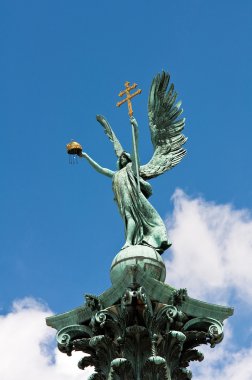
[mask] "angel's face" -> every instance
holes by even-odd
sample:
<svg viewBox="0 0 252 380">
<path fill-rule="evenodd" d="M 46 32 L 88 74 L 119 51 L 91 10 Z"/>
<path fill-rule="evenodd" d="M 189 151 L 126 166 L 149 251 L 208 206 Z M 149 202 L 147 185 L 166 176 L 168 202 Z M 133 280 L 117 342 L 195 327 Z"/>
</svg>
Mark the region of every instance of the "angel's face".
<svg viewBox="0 0 252 380">
<path fill-rule="evenodd" d="M 127 155 L 123 154 L 120 156 L 120 165 L 122 168 L 126 166 L 129 161 L 129 157 L 128 159 Z"/>
</svg>

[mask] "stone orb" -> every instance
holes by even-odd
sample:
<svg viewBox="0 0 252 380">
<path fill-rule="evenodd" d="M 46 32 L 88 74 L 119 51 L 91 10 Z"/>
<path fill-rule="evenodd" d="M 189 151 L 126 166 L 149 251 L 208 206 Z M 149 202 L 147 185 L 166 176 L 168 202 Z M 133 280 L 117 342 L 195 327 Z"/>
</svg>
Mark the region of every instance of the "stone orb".
<svg viewBox="0 0 252 380">
<path fill-rule="evenodd" d="M 148 246 L 140 245 L 133 245 L 135 246 L 130 246 L 120 251 L 115 257 L 112 262 L 110 272 L 110 276 L 112 284 L 116 284 L 120 280 L 121 276 L 125 269 L 129 266 L 135 265 L 139 265 L 143 271 L 153 278 L 162 282 L 164 282 L 166 275 L 166 269 L 163 261 L 159 253 L 155 249 Z"/>
</svg>

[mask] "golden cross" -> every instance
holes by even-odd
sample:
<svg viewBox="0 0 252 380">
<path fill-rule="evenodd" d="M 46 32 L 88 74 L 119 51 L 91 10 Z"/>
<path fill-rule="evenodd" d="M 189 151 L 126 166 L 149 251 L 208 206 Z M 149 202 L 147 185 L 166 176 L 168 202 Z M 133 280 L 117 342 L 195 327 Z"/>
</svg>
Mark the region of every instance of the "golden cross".
<svg viewBox="0 0 252 380">
<path fill-rule="evenodd" d="M 134 84 L 130 86 L 130 82 L 125 82 L 125 86 L 126 88 L 125 90 L 120 92 L 118 96 L 121 97 L 125 94 L 126 94 L 126 98 L 116 104 L 117 107 L 119 107 L 124 103 L 127 101 L 128 105 L 128 110 L 130 118 L 132 115 L 133 117 L 133 113 L 131 99 L 142 92 L 142 90 L 138 89 L 135 93 L 131 94 L 129 92 L 137 87 L 137 85 L 135 82 Z"/>
</svg>

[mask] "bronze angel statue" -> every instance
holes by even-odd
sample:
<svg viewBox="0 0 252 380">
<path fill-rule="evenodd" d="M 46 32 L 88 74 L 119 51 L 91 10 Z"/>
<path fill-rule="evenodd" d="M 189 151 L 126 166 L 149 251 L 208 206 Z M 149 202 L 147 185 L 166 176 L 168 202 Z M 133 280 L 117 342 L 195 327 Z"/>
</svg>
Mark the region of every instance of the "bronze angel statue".
<svg viewBox="0 0 252 380">
<path fill-rule="evenodd" d="M 169 73 L 163 72 L 153 79 L 149 94 L 148 107 L 149 124 L 154 151 L 152 158 L 146 165 L 140 166 L 138 155 L 138 125 L 136 120 L 133 116 L 129 118 L 132 125 L 134 140 L 134 146 L 133 155 L 125 152 L 115 134 L 109 124 L 103 116 L 98 115 L 97 120 L 103 127 L 106 133 L 113 144 L 115 152 L 118 158 L 116 172 L 101 166 L 96 162 L 85 152 L 79 151 L 78 155 L 86 159 L 96 171 L 111 178 L 115 201 L 118 205 L 119 211 L 124 222 L 125 230 L 125 244 L 123 248 L 133 245 L 146 245 L 152 247 L 161 254 L 171 246 L 164 223 L 157 212 L 148 200 L 152 193 L 152 186 L 146 181 L 159 175 L 172 168 L 179 163 L 186 153 L 183 145 L 186 141 L 186 137 L 181 133 L 185 124 L 185 118 L 179 118 L 183 110 L 180 108 L 181 102 L 176 103 L 177 94 L 174 90 L 174 84 L 169 84 L 170 78 Z"/>
</svg>

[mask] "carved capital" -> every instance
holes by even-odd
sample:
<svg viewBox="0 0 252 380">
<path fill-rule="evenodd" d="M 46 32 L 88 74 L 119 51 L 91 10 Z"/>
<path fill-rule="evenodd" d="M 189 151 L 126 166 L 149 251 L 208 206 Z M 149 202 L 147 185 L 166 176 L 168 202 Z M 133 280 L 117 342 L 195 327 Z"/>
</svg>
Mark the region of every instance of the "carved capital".
<svg viewBox="0 0 252 380">
<path fill-rule="evenodd" d="M 163 303 L 156 298 L 152 299 L 146 289 L 148 285 L 146 281 L 143 288 L 135 283 L 126 287 L 113 305 L 102 309 L 99 298 L 91 295 L 86 296 L 88 306 L 92 313 L 89 319 L 85 319 L 84 324 L 74 324 L 61 328 L 57 335 L 58 349 L 70 356 L 73 350 L 80 351 L 86 354 L 78 363 L 80 370 L 92 365 L 95 369 L 95 373 L 88 380 L 129 380 L 138 379 L 155 380 L 159 378 L 167 380 L 190 380 L 192 375 L 188 368 L 191 361 L 203 361 L 204 355 L 195 348 L 203 344 L 210 344 L 212 348 L 223 339 L 223 325 L 219 320 L 206 316 L 195 317 L 187 311 L 186 303 L 188 298 L 185 288 L 173 292 L 171 296 L 167 297 L 167 303 Z"/>
</svg>

